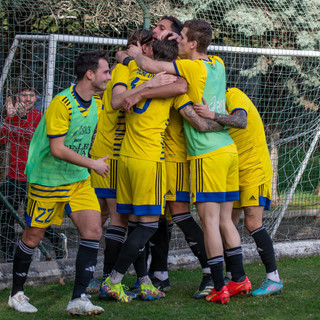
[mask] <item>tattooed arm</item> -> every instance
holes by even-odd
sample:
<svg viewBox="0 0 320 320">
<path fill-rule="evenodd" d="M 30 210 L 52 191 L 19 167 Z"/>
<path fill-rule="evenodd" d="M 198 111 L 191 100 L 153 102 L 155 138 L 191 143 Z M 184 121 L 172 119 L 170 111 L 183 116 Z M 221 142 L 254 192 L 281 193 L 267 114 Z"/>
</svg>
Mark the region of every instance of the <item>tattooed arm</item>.
<svg viewBox="0 0 320 320">
<path fill-rule="evenodd" d="M 190 122 L 191 125 L 197 130 L 201 132 L 210 132 L 223 130 L 224 126 L 213 120 L 201 117 L 196 113 L 191 104 L 189 104 L 183 108 L 179 110 L 179 111 L 183 118 Z"/>
<path fill-rule="evenodd" d="M 222 125 L 227 126 L 234 128 L 238 128 L 242 129 L 246 128 L 247 124 L 247 115 L 245 110 L 241 109 L 237 110 L 234 114 L 229 115 L 229 114 L 223 115 L 225 114 L 220 114 L 209 110 L 208 106 L 204 98 L 203 99 L 204 104 L 198 104 L 200 103 L 195 104 L 194 109 L 197 114 L 201 117 L 208 119 L 214 120 L 216 121 Z"/>
</svg>

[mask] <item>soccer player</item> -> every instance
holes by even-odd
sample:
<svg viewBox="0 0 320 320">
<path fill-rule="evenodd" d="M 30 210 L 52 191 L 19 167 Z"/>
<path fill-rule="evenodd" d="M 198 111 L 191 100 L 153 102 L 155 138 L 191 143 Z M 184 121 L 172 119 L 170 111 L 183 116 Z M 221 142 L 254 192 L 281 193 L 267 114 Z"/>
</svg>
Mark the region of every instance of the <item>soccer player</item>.
<svg viewBox="0 0 320 320">
<path fill-rule="evenodd" d="M 189 121 L 184 121 L 185 127 L 188 157 L 191 161 L 191 192 L 193 201 L 196 205 L 203 229 L 206 252 L 214 283 L 214 287 L 206 299 L 213 302 L 224 303 L 229 302 L 231 296 L 241 293 L 247 293 L 251 291 L 251 284 L 244 270 L 240 237 L 232 221 L 232 213 L 233 201 L 239 199 L 238 170 L 238 158 L 236 146 L 229 135 L 227 130 L 222 130 L 215 132 L 198 132 Z M 194 103 L 200 103 L 203 96 L 209 103 L 210 109 L 225 113 L 225 86 L 226 81 L 223 61 L 219 57 L 208 58 L 206 50 L 212 39 L 212 30 L 209 24 L 200 20 L 190 20 L 185 22 L 179 41 L 179 56 L 186 59 L 177 60 L 172 63 L 151 60 L 143 56 L 139 47 L 130 47 L 128 52 L 142 69 L 151 72 L 164 71 L 182 76 L 188 81 L 188 95 Z M 232 279 L 226 288 L 223 277 L 223 246 L 228 250 L 228 254 L 231 258 Z M 181 109 L 180 113 L 188 119 L 190 106 Z"/>
<path fill-rule="evenodd" d="M 153 275 L 151 278 L 154 285 L 158 288 L 165 291 L 170 290 L 170 285 L 167 266 L 167 259 L 169 247 L 169 241 L 174 222 L 182 231 L 189 246 L 194 254 L 198 259 L 202 268 L 203 277 L 199 289 L 193 296 L 196 299 L 201 299 L 206 297 L 213 287 L 213 283 L 211 275 L 211 271 L 208 265 L 204 244 L 203 231 L 190 213 L 190 163 L 187 159 L 185 137 L 183 129 L 183 120 L 177 109 L 171 108 L 170 115 L 170 121 L 165 133 L 165 159 L 167 175 L 166 202 L 169 209 L 167 220 L 168 224 L 168 232 L 165 219 L 160 219 L 159 224 L 159 228 L 155 235 L 150 240 L 151 245 L 152 259 L 150 267 L 150 271 Z M 154 38 L 162 38 L 165 33 L 173 32 L 179 35 L 184 25 L 176 18 L 172 16 L 164 16 L 157 24 L 153 31 Z"/>
<path fill-rule="evenodd" d="M 63 211 L 67 213 L 79 231 L 81 238 L 76 261 L 76 273 L 72 297 L 67 306 L 66 311 L 72 315 L 88 315 L 99 314 L 104 311 L 101 307 L 92 305 L 85 292 L 96 266 L 99 243 L 101 236 L 101 218 L 99 202 L 91 185 L 88 169 L 94 170 L 103 177 L 107 175 L 109 167 L 105 162 L 107 156 L 96 160 L 88 158 L 88 154 L 97 121 L 97 105 L 93 96 L 97 92 L 105 89 L 107 83 L 110 79 L 108 57 L 105 52 L 99 51 L 81 53 L 75 63 L 75 72 L 77 76 L 78 82 L 60 93 L 52 100 L 44 116 L 40 122 L 31 141 L 26 169 L 29 183 L 26 228 L 16 250 L 13 265 L 13 284 L 8 303 L 10 307 L 20 312 L 34 313 L 38 309 L 29 303 L 23 288 L 31 262 L 33 252 L 43 238 L 46 228 L 53 224 L 61 225 L 63 220 Z"/>
<path fill-rule="evenodd" d="M 130 219 L 135 225 L 129 233 L 127 239 L 122 247 L 116 263 L 110 275 L 102 284 L 105 294 L 122 302 L 130 302 L 131 298 L 123 292 L 121 281 L 130 264 L 134 263 L 140 284 L 142 299 L 147 300 L 158 299 L 166 295 L 155 288 L 147 274 L 145 259 L 143 255 L 145 245 L 157 230 L 159 217 L 164 213 L 164 203 L 166 176 L 164 162 L 163 138 L 165 129 L 168 123 L 171 105 L 180 106 L 190 102 L 187 96 L 182 95 L 176 98 L 156 99 L 145 99 L 134 105 L 130 113 L 126 113 L 126 132 L 121 146 L 119 163 L 117 197 L 117 211 L 122 214 L 130 214 Z M 166 42 L 154 41 L 153 47 L 151 42 L 142 46 L 143 54 L 156 59 L 162 59 L 166 61 L 172 61 L 177 57 L 178 49 L 176 42 Z M 128 66 L 130 70 L 129 88 L 133 88 L 155 76 L 140 69 L 134 61 L 130 61 Z M 180 84 L 176 82 L 172 92 L 179 94 L 185 93 L 187 89 L 185 80 Z M 168 85 L 169 88 L 162 87 L 164 92 L 169 90 L 174 85 Z"/>
<path fill-rule="evenodd" d="M 170 75 L 158 75 L 131 90 L 127 90 L 127 84 L 129 77 L 129 68 L 122 64 L 117 64 L 115 68 L 112 70 L 111 79 L 108 83 L 102 99 L 103 109 L 100 114 L 98 123 L 96 136 L 90 152 L 93 159 L 97 159 L 102 157 L 106 154 L 110 155 L 106 161 L 110 168 L 108 176 L 103 178 L 93 170 L 91 173 L 91 181 L 97 195 L 100 204 L 102 216 L 102 226 L 110 215 L 110 221 L 105 236 L 104 268 L 103 273 L 103 281 L 107 278 L 114 265 L 126 236 L 128 222 L 126 215 L 118 214 L 116 210 L 116 200 L 117 178 L 119 153 L 121 145 L 125 132 L 125 114 L 123 110 L 119 109 L 114 110 L 111 105 L 112 101 L 116 105 L 129 94 L 137 92 L 145 88 L 156 87 L 170 83 L 174 81 L 177 77 Z M 128 45 L 137 43 L 137 41 L 143 44 L 150 42 L 152 39 L 152 33 L 146 30 L 138 29 L 131 33 L 128 40 Z M 95 293 L 99 290 L 101 283 L 94 279 L 89 285 L 86 292 Z M 103 299 L 103 293 L 100 289 L 101 297 Z"/>
<path fill-rule="evenodd" d="M 281 292 L 283 285 L 278 273 L 272 241 L 266 229 L 262 223 L 263 210 L 269 210 L 271 202 L 271 190 L 272 168 L 270 157 L 268 150 L 263 123 L 257 109 L 247 95 L 239 89 L 235 88 L 229 88 L 226 92 L 227 109 L 228 115 L 212 112 L 208 109 L 207 104 L 196 104 L 194 108 L 197 113 L 202 117 L 214 120 L 222 124 L 231 127 L 229 131 L 237 147 L 239 156 L 239 180 L 240 200 L 234 202 L 232 216 L 235 225 L 238 224 L 240 215 L 243 209 L 245 217 L 245 225 L 256 244 L 258 252 L 265 267 L 267 275 L 265 280 L 259 289 L 253 291 L 251 295 L 258 296 L 267 296 Z M 232 273 L 229 268 L 229 258 L 226 254 L 226 262 L 227 278 L 231 279 Z"/>
</svg>

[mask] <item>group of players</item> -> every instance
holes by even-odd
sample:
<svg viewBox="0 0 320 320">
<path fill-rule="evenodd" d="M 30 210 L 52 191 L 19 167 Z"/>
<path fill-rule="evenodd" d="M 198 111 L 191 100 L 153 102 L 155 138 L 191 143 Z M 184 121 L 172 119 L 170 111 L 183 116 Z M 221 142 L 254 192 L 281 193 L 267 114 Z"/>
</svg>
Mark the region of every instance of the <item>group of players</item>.
<svg viewBox="0 0 320 320">
<path fill-rule="evenodd" d="M 202 266 L 203 278 L 195 297 L 218 303 L 229 303 L 230 296 L 252 292 L 251 284 L 244 270 L 240 236 L 236 226 L 243 207 L 246 227 L 256 242 L 259 254 L 266 267 L 267 279 L 252 295 L 268 295 L 280 292 L 283 286 L 277 270 L 272 242 L 262 223 L 262 211 L 270 207 L 272 169 L 262 122 L 257 110 L 247 96 L 237 88 L 226 89 L 225 65 L 218 56 L 207 56 L 207 48 L 213 39 L 210 24 L 200 20 L 190 20 L 182 24 L 176 18 L 164 16 L 153 31 L 135 30 L 128 39 L 128 50 L 117 54 L 118 63 L 114 69 L 110 78 L 108 59 L 103 52 L 86 52 L 76 60 L 75 69 L 78 80 L 77 84 L 63 91 L 53 99 L 38 127 L 31 142 L 26 170 L 29 184 L 27 216 L 27 227 L 16 249 L 13 266 L 13 288 L 8 303 L 11 308 L 21 312 L 37 312 L 36 308 L 29 303 L 23 289 L 34 250 L 43 237 L 45 229 L 52 224 L 61 225 L 64 210 L 80 232 L 81 238 L 76 263 L 76 274 L 73 294 L 66 310 L 69 314 L 98 314 L 104 312 L 101 307 L 93 305 L 85 293 L 95 269 L 100 238 L 102 234 L 101 227 L 110 215 L 110 221 L 105 237 L 104 277 L 99 294 L 100 298 L 113 298 L 121 302 L 131 302 L 133 295 L 123 289 L 122 278 L 132 263 L 135 267 L 140 296 L 144 301 L 162 298 L 170 287 L 167 266 L 167 259 L 169 240 L 167 219 L 163 219 L 166 205 L 174 222 L 181 228 L 189 245 Z M 96 92 L 105 90 L 95 138 L 88 158 L 91 141 L 98 117 Z M 202 228 L 195 222 L 190 212 L 190 195 L 199 215 Z M 152 254 L 151 271 L 147 269 L 146 259 L 148 243 Z M 226 275 L 222 274 L 224 260 L 226 265 Z"/>
</svg>

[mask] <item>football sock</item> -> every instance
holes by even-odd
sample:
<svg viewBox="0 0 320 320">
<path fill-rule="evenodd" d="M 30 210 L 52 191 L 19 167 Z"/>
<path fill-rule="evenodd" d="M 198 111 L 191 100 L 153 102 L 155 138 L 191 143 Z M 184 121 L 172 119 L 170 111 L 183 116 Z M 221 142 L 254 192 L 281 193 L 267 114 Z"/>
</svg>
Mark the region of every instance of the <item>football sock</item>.
<svg viewBox="0 0 320 320">
<path fill-rule="evenodd" d="M 168 271 L 167 263 L 169 247 L 169 240 L 167 224 L 167 220 L 159 220 L 159 227 L 156 232 L 149 241 L 149 247 L 150 245 L 152 259 L 151 264 L 149 270 L 152 274 L 155 271 Z"/>
<path fill-rule="evenodd" d="M 125 240 L 126 232 L 126 228 L 118 226 L 109 225 L 107 231 L 105 235 L 105 244 L 104 257 L 103 280 L 105 280 L 106 279 L 108 275 L 112 270 L 118 257 L 120 251 L 123 244 Z"/>
<path fill-rule="evenodd" d="M 272 275 L 277 269 L 274 251 L 273 244 L 271 239 L 265 227 L 263 226 L 251 232 L 250 234 L 253 238 L 256 244 L 258 252 L 263 263 L 265 265 L 266 273 Z M 273 276 L 277 279 L 278 279 L 280 280 L 273 280 L 278 282 L 281 280 L 280 279 L 277 271 Z"/>
<path fill-rule="evenodd" d="M 232 276 L 232 281 L 239 282 L 244 281 L 245 277 L 245 273 L 243 265 L 243 261 L 242 248 L 240 247 L 236 247 L 228 250 L 225 250 L 225 254 L 228 260 L 229 268 L 230 271 Z"/>
<path fill-rule="evenodd" d="M 217 292 L 221 291 L 223 286 L 225 285 L 223 275 L 223 256 L 217 256 L 209 259 L 208 260 L 208 265 L 210 266 L 212 277 L 214 283 L 214 287 Z"/>
<path fill-rule="evenodd" d="M 156 231 L 158 227 L 158 222 L 138 222 L 137 226 L 128 236 L 120 251 L 119 256 L 115 265 L 114 269 L 121 274 L 125 274 L 131 263 L 135 262 L 138 257 L 145 249 L 145 245 L 147 241 L 149 241 L 152 236 Z M 144 275 L 147 275 L 147 268 L 145 264 L 145 268 Z M 138 275 L 143 277 L 143 274 Z"/>
<path fill-rule="evenodd" d="M 168 273 L 168 271 L 155 271 L 154 273 L 154 277 L 155 277 L 160 280 L 163 281 L 169 278 Z"/>
<path fill-rule="evenodd" d="M 89 284 L 90 280 L 93 278 L 93 274 L 95 270 L 96 265 L 99 246 L 99 241 L 95 240 L 85 239 L 81 239 L 80 242 L 78 251 L 76 259 L 76 272 L 73 292 L 72 299 L 80 298 L 81 294 L 85 293 L 86 289 Z"/>
<path fill-rule="evenodd" d="M 12 287 L 11 296 L 13 296 L 19 291 L 24 291 L 23 289 L 27 276 L 32 259 L 32 256 L 34 252 L 35 248 L 28 247 L 22 240 L 18 240 L 18 245 L 15 252 L 13 264 L 13 280 Z"/>
<path fill-rule="evenodd" d="M 202 268 L 208 267 L 207 260 L 204 243 L 203 231 L 197 223 L 193 218 L 190 212 L 186 212 L 188 213 L 183 213 L 171 216 L 174 222 L 175 222 L 185 235 L 185 239 L 187 242 L 194 255 L 198 258 Z"/>
</svg>

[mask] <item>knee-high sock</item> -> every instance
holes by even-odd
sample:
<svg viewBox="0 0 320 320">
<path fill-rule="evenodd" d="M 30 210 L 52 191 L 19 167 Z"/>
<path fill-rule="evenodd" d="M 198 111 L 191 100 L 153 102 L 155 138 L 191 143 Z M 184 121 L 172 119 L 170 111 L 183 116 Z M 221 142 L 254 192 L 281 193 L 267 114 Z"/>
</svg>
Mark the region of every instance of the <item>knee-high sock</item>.
<svg viewBox="0 0 320 320">
<path fill-rule="evenodd" d="M 197 223 L 193 218 L 190 212 L 184 213 L 171 216 L 173 220 L 183 232 L 186 240 L 194 255 L 198 258 L 202 268 L 207 268 L 208 266 L 206 253 L 204 244 L 204 240 L 203 231 Z"/>
<path fill-rule="evenodd" d="M 32 256 L 34 252 L 35 248 L 32 248 L 28 246 L 21 240 L 19 240 L 18 245 L 15 252 L 13 264 L 13 279 L 11 296 L 15 295 L 18 291 L 23 291 L 23 289 L 27 276 L 30 266 L 32 260 Z"/>
<path fill-rule="evenodd" d="M 231 271 L 232 276 L 232 280 L 236 282 L 243 281 L 243 277 L 245 276 L 245 273 L 243 265 L 243 261 L 242 248 L 240 247 L 236 247 L 228 250 L 225 250 L 225 254 L 228 262 L 228 270 Z"/>
<path fill-rule="evenodd" d="M 151 264 L 149 270 L 150 272 L 159 271 L 168 271 L 167 263 L 169 247 L 169 240 L 168 229 L 166 220 L 159 220 L 159 227 L 155 234 L 150 238 L 149 242 L 152 258 Z"/>
<path fill-rule="evenodd" d="M 129 234 L 127 239 L 123 245 L 121 249 L 120 253 L 114 268 L 115 271 L 121 274 L 125 274 L 131 263 L 135 262 L 140 254 L 145 250 L 145 245 L 156 231 L 158 227 L 158 222 L 139 222 L 134 230 Z M 147 269 L 146 264 L 141 263 L 141 270 L 136 270 L 139 278 L 140 277 L 147 275 Z"/>
<path fill-rule="evenodd" d="M 89 283 L 93 276 L 97 262 L 97 258 L 99 246 L 99 241 L 86 239 L 81 239 L 77 255 L 76 262 L 76 273 L 73 292 L 72 299 L 75 299 L 80 297 L 83 292 L 84 294 Z"/>
<path fill-rule="evenodd" d="M 224 286 L 223 267 L 223 256 L 217 256 L 209 259 L 208 260 L 208 264 L 211 270 L 212 278 L 214 283 L 214 287 L 216 291 L 221 291 L 223 286 Z"/>
<path fill-rule="evenodd" d="M 253 238 L 256 244 L 258 252 L 264 265 L 265 265 L 266 271 L 268 273 L 275 271 L 277 269 L 274 251 L 273 244 L 271 239 L 267 231 L 264 226 L 263 226 L 259 228 L 250 233 L 250 234 Z"/>
<path fill-rule="evenodd" d="M 118 257 L 119 253 L 124 242 L 127 230 L 126 228 L 118 226 L 109 225 L 109 226 L 105 235 L 105 240 L 104 261 L 103 276 L 103 280 L 108 277 L 109 274 L 112 270 L 113 269 Z"/>
</svg>

